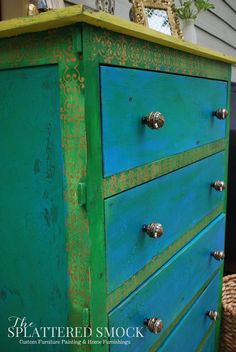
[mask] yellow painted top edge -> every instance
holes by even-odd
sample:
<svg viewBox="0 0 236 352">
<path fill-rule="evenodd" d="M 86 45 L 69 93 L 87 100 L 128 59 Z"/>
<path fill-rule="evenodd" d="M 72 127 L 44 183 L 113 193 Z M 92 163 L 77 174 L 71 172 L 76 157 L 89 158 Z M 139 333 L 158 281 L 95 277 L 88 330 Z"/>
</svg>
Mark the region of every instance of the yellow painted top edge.
<svg viewBox="0 0 236 352">
<path fill-rule="evenodd" d="M 225 62 L 227 63 L 236 64 L 236 57 L 226 55 L 222 53 L 193 44 L 189 43 L 177 38 L 166 35 L 143 26 L 106 13 L 90 9 L 83 5 L 75 5 L 67 8 L 47 12 L 39 15 L 14 19 L 0 22 L 0 38 L 4 38 L 8 37 L 17 36 L 21 34 L 36 32 L 62 27 L 78 23 L 85 23 L 127 35 L 159 44 L 196 55 Z"/>
</svg>

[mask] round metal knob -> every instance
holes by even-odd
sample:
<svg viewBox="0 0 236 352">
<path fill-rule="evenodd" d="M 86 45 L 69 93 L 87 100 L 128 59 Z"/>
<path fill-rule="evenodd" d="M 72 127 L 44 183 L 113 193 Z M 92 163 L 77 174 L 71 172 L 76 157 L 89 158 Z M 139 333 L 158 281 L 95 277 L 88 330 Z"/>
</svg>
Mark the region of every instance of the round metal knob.
<svg viewBox="0 0 236 352">
<path fill-rule="evenodd" d="M 217 311 L 212 311 L 214 310 L 210 311 L 207 313 L 207 314 L 211 320 L 217 321 L 216 320 L 218 319 L 219 315 Z"/>
<path fill-rule="evenodd" d="M 150 237 L 156 239 L 162 236 L 164 232 L 163 226 L 159 223 L 152 223 L 148 225 L 143 225 L 143 231 L 145 231 L 148 235 Z"/>
<path fill-rule="evenodd" d="M 142 120 L 142 122 L 148 126 L 149 128 L 154 129 L 158 129 L 162 128 L 165 122 L 165 119 L 161 112 L 151 112 L 147 117 L 143 117 Z"/>
<path fill-rule="evenodd" d="M 220 261 L 225 259 L 225 253 L 222 251 L 215 251 L 211 254 L 216 260 Z"/>
<path fill-rule="evenodd" d="M 150 332 L 151 332 L 155 334 L 157 334 L 161 332 L 164 326 L 163 325 L 163 321 L 156 317 L 152 317 L 154 318 L 145 319 L 144 324 L 145 325 L 146 325 Z"/>
<path fill-rule="evenodd" d="M 216 110 L 213 114 L 214 117 L 215 115 L 218 119 L 223 120 L 227 118 L 228 114 L 228 113 L 227 109 L 223 108 L 220 108 Z"/>
<path fill-rule="evenodd" d="M 221 191 L 220 192 L 225 190 L 226 187 L 224 182 L 219 180 L 216 181 L 212 183 L 212 187 L 217 191 Z"/>
</svg>

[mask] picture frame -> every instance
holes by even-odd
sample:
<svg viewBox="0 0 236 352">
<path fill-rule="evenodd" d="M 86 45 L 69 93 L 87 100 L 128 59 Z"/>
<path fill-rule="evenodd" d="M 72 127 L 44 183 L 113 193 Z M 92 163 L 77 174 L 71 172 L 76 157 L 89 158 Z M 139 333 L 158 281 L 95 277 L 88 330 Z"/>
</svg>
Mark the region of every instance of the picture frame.
<svg viewBox="0 0 236 352">
<path fill-rule="evenodd" d="M 180 38 L 184 38 L 180 27 L 180 23 L 178 18 L 176 12 L 175 6 L 172 0 L 129 0 L 132 4 L 130 12 L 130 19 L 135 22 L 138 23 L 165 34 Z"/>
</svg>

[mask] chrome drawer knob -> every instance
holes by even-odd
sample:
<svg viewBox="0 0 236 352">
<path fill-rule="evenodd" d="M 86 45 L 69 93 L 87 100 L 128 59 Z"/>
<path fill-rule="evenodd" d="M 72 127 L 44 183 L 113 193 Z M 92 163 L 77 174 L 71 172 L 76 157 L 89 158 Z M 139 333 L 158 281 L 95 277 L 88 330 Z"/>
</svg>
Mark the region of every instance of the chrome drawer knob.
<svg viewBox="0 0 236 352">
<path fill-rule="evenodd" d="M 228 114 L 228 113 L 227 109 L 223 108 L 220 108 L 216 110 L 213 114 L 214 117 L 215 115 L 218 119 L 223 120 L 227 118 Z"/>
<path fill-rule="evenodd" d="M 210 319 L 216 321 L 218 319 L 219 315 L 217 311 L 212 311 L 214 310 L 210 311 L 207 313 L 207 314 Z"/>
<path fill-rule="evenodd" d="M 225 190 L 226 186 L 224 182 L 219 180 L 218 180 L 214 182 L 213 181 L 212 186 L 216 191 L 220 191 L 221 192 Z"/>
<path fill-rule="evenodd" d="M 142 123 L 147 125 L 149 128 L 154 129 L 158 129 L 162 128 L 165 122 L 165 119 L 161 112 L 152 112 L 147 116 L 142 118 Z"/>
<path fill-rule="evenodd" d="M 156 239 L 162 236 L 164 232 L 163 226 L 159 223 L 152 223 L 148 225 L 143 225 L 143 231 L 145 231 L 149 237 Z"/>
<path fill-rule="evenodd" d="M 164 326 L 163 327 L 163 323 L 162 320 L 156 317 L 152 317 L 154 318 L 145 319 L 144 324 L 145 325 L 146 325 L 150 332 L 155 333 L 153 334 L 157 334 L 161 332 Z"/>
<path fill-rule="evenodd" d="M 220 261 L 225 259 L 225 253 L 222 251 L 215 251 L 211 254 L 216 260 Z"/>
</svg>

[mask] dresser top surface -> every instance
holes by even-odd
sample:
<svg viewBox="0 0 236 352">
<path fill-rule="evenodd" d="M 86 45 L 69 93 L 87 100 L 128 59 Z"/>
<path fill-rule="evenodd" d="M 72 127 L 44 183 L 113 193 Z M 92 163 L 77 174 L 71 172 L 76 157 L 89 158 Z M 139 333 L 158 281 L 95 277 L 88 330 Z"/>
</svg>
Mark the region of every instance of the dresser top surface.
<svg viewBox="0 0 236 352">
<path fill-rule="evenodd" d="M 89 8 L 83 5 L 76 5 L 67 8 L 51 11 L 34 16 L 13 19 L 0 22 L 0 38 L 5 38 L 19 35 L 27 33 L 38 32 L 56 28 L 64 27 L 78 23 L 85 23 L 102 28 L 159 44 L 196 55 L 233 64 L 236 64 L 236 57 L 226 55 L 216 51 L 190 43 L 172 36 L 166 35 L 143 26 L 106 13 L 97 11 Z"/>
</svg>

